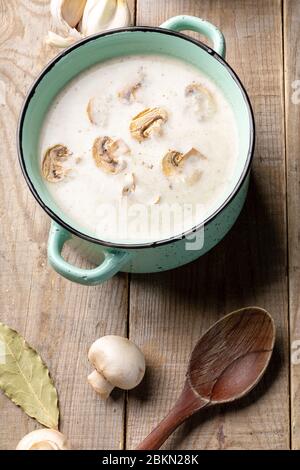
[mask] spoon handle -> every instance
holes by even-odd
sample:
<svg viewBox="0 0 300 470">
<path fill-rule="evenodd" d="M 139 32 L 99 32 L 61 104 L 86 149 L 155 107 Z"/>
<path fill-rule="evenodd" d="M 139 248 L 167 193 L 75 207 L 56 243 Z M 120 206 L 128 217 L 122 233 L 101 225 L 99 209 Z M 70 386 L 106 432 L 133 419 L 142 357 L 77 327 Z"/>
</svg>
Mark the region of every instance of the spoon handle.
<svg viewBox="0 0 300 470">
<path fill-rule="evenodd" d="M 206 406 L 209 402 L 205 401 L 194 392 L 187 382 L 180 396 L 174 406 L 163 420 L 159 424 L 138 446 L 135 450 L 150 450 L 159 449 L 167 439 L 177 428 L 181 424 L 197 411 Z"/>
</svg>

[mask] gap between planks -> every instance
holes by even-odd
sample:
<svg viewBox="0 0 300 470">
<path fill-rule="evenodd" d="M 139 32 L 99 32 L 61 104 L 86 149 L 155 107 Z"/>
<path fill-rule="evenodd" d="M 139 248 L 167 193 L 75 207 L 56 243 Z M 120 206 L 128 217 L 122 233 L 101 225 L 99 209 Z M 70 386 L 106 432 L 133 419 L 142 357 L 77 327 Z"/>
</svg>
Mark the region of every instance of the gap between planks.
<svg viewBox="0 0 300 470">
<path fill-rule="evenodd" d="M 286 264 L 287 274 L 289 277 L 289 236 L 288 213 L 288 180 L 287 176 L 288 172 L 287 151 L 287 133 L 286 110 L 286 96 L 285 63 L 285 10 L 286 7 L 285 0 L 281 0 L 281 20 L 282 28 L 281 33 L 282 41 L 281 39 L 282 69 L 282 77 L 283 117 L 282 122 L 284 134 L 284 150 L 285 172 L 286 213 L 285 215 L 286 231 Z M 290 418 L 289 435 L 289 448 L 292 449 L 292 414 L 291 391 L 291 365 L 290 360 L 288 361 L 289 385 L 289 414 Z M 288 342 L 287 346 L 289 359 L 291 357 L 291 344 L 290 321 L 290 299 L 289 280 L 287 283 L 287 312 L 289 321 L 287 326 L 288 330 L 287 334 L 288 338 Z"/>
</svg>

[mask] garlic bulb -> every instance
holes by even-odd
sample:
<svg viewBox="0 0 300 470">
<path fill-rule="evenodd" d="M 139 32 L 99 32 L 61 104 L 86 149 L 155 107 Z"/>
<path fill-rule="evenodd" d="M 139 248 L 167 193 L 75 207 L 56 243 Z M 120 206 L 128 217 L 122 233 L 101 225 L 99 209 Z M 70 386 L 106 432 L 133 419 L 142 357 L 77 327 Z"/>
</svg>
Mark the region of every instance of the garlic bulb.
<svg viewBox="0 0 300 470">
<path fill-rule="evenodd" d="M 125 27 L 130 25 L 130 12 L 126 0 L 51 0 L 51 13 L 56 27 L 58 28 L 59 34 L 49 31 L 48 35 L 45 43 L 58 47 L 66 47 L 78 40 L 95 33 L 115 28 Z"/>
</svg>

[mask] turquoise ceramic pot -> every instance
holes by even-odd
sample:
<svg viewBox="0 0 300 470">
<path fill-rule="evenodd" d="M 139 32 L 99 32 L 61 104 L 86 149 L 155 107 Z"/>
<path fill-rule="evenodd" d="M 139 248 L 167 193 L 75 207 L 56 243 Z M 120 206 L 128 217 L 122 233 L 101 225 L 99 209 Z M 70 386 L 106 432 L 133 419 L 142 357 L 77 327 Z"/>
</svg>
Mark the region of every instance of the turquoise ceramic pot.
<svg viewBox="0 0 300 470">
<path fill-rule="evenodd" d="M 65 50 L 49 63 L 33 85 L 25 101 L 20 118 L 18 132 L 18 144 L 20 163 L 26 180 L 36 199 L 52 219 L 48 248 L 49 262 L 58 273 L 72 281 L 88 285 L 95 285 L 108 279 L 119 271 L 142 273 L 162 271 L 172 269 L 192 261 L 204 254 L 220 241 L 233 225 L 241 210 L 247 194 L 249 175 L 254 146 L 254 121 L 250 103 L 244 88 L 236 75 L 224 60 L 225 50 L 225 42 L 222 33 L 213 25 L 196 17 L 180 16 L 170 19 L 159 28 L 145 27 L 136 27 L 114 30 L 87 38 Z M 37 149 L 41 124 L 49 106 L 59 91 L 73 78 L 87 68 L 97 63 L 118 56 L 148 53 L 166 54 L 183 60 L 196 66 L 211 78 L 223 92 L 233 109 L 238 123 L 239 139 L 239 156 L 235 174 L 230 192 L 224 196 L 223 202 L 203 224 L 186 233 L 179 239 L 159 240 L 153 243 L 134 244 L 130 243 L 115 244 L 96 239 L 72 222 L 55 204 L 47 190 L 41 177 L 38 153 Z M 82 251 L 99 266 L 94 269 L 81 269 L 70 264 L 60 255 L 65 242 L 70 239 Z M 208 47 L 200 42 L 177 32 L 181 30 L 192 30 L 203 34 L 212 42 L 213 48 Z"/>
</svg>

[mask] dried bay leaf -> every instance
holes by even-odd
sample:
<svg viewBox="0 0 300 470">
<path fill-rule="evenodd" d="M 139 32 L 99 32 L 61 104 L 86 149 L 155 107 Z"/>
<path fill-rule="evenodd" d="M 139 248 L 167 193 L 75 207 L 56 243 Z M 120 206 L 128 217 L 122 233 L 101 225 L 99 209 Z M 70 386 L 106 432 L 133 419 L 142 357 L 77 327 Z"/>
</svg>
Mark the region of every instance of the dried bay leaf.
<svg viewBox="0 0 300 470">
<path fill-rule="evenodd" d="M 57 392 L 51 379 L 47 368 L 40 357 L 35 350 L 31 348 L 17 332 L 0 322 L 0 387 L 7 397 L 11 399 L 14 403 L 22 408 L 25 413 L 34 418 L 43 425 L 47 427 L 57 429 L 59 418 L 58 399 Z"/>
</svg>

